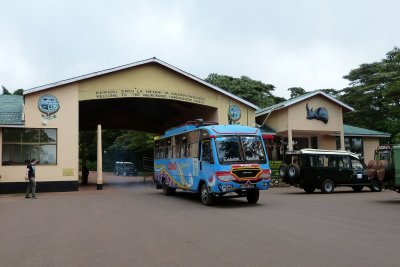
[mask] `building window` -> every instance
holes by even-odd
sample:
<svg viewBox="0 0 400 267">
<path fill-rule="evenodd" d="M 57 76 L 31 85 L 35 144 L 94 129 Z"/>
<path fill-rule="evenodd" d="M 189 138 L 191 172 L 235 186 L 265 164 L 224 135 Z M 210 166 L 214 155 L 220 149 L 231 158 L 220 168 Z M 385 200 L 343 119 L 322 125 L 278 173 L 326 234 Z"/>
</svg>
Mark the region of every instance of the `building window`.
<svg viewBox="0 0 400 267">
<path fill-rule="evenodd" d="M 38 160 L 38 164 L 45 165 L 53 165 L 57 164 L 57 129 L 37 129 L 31 128 L 27 129 L 7 128 L 3 128 L 2 149 L 2 165 L 24 165 L 28 163 L 30 159 L 34 158 Z"/>
<path fill-rule="evenodd" d="M 344 140 L 345 146 L 345 150 L 348 151 L 352 152 L 360 156 L 362 156 L 364 155 L 363 150 L 363 141 L 362 137 L 345 137 Z M 338 137 L 336 137 L 337 149 L 340 149 L 340 138 Z"/>
</svg>

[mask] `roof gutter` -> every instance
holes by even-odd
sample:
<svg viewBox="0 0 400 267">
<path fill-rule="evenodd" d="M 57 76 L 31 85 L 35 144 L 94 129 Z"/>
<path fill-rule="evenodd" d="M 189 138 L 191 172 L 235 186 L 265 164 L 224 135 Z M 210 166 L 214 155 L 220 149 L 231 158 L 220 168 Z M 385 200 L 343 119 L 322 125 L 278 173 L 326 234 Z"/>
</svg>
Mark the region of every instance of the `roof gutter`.
<svg viewBox="0 0 400 267">
<path fill-rule="evenodd" d="M 0 128 L 23 128 L 26 126 L 24 125 L 1 125 L 0 123 Z"/>
</svg>

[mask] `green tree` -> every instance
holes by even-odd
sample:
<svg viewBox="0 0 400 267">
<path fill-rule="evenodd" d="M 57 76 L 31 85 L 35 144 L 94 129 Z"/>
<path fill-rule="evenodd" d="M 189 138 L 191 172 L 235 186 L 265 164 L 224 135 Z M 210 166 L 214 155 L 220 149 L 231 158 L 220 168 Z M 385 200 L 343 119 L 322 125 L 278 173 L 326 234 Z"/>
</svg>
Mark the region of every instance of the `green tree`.
<svg viewBox="0 0 400 267">
<path fill-rule="evenodd" d="M 328 88 L 330 89 L 319 89 L 319 90 L 324 92 L 328 94 L 333 97 L 338 99 L 340 96 L 340 91 L 337 90 L 332 88 Z"/>
<path fill-rule="evenodd" d="M 241 76 L 240 78 L 236 78 L 229 76 L 212 73 L 204 80 L 225 90 L 246 100 L 253 103 L 261 108 L 269 106 L 274 104 L 281 99 L 273 96 L 272 93 L 275 87 L 273 85 L 254 80 L 246 76 Z"/>
<path fill-rule="evenodd" d="M 109 148 L 111 149 L 126 150 L 132 150 L 138 153 L 141 153 L 146 155 L 153 154 L 154 140 L 155 135 L 147 133 L 135 131 L 127 130 L 117 137 Z"/>
<path fill-rule="evenodd" d="M 375 62 L 368 64 L 361 64 L 358 69 L 351 70 L 349 74 L 343 77 L 350 81 L 350 86 L 341 91 L 342 95 L 340 99 L 354 108 L 355 112 L 346 113 L 344 117 L 345 122 L 358 126 L 391 133 L 393 140 L 400 132 L 400 49 L 396 47 L 387 53 L 385 58 L 379 62 Z"/>
<path fill-rule="evenodd" d="M 3 87 L 2 85 L 3 95 L 11 95 L 11 94 L 4 85 Z"/>
<path fill-rule="evenodd" d="M 304 89 L 300 87 L 292 87 L 286 90 L 290 91 L 290 99 L 306 94 L 306 93 L 305 89 Z"/>
<path fill-rule="evenodd" d="M 23 89 L 18 89 L 16 90 L 15 90 L 13 94 L 16 95 L 23 95 L 24 91 Z"/>
</svg>

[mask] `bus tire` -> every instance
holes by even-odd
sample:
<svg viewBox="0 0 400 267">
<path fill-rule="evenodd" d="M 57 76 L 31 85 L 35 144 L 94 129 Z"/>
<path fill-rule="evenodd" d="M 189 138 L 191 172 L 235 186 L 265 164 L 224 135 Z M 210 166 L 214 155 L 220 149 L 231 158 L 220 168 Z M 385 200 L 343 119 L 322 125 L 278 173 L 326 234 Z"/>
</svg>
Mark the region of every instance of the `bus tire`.
<svg viewBox="0 0 400 267">
<path fill-rule="evenodd" d="M 173 195 L 175 192 L 175 188 L 173 188 L 169 187 L 169 186 L 166 181 L 166 179 L 164 179 L 162 185 L 162 187 L 164 195 Z"/>
<path fill-rule="evenodd" d="M 206 183 L 203 183 L 201 186 L 200 196 L 201 198 L 202 203 L 207 206 L 213 205 L 215 202 L 215 195 L 209 192 L 209 191 L 208 187 Z"/>
<path fill-rule="evenodd" d="M 248 202 L 253 204 L 258 202 L 259 198 L 259 189 L 253 189 L 251 190 L 247 190 L 246 193 L 246 198 Z"/>
</svg>

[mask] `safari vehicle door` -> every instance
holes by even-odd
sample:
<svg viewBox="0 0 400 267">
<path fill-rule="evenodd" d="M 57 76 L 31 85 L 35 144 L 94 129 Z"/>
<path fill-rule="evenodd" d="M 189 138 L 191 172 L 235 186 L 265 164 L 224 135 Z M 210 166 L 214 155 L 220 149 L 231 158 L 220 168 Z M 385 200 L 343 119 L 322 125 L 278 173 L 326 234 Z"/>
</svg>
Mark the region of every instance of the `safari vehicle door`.
<svg viewBox="0 0 400 267">
<path fill-rule="evenodd" d="M 320 182 L 324 181 L 326 179 L 330 179 L 334 181 L 334 183 L 338 183 L 339 182 L 343 179 L 338 167 L 337 166 L 337 159 L 335 155 L 325 154 L 318 154 L 316 157 L 316 163 L 318 167 L 318 177 Z"/>
<path fill-rule="evenodd" d="M 368 177 L 368 173 L 365 164 L 359 159 L 352 157 L 350 157 L 352 173 L 351 178 L 352 179 L 351 182 L 354 183 L 367 183 L 369 182 Z"/>
</svg>

